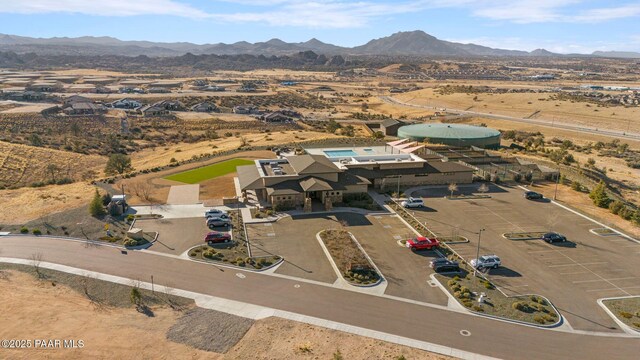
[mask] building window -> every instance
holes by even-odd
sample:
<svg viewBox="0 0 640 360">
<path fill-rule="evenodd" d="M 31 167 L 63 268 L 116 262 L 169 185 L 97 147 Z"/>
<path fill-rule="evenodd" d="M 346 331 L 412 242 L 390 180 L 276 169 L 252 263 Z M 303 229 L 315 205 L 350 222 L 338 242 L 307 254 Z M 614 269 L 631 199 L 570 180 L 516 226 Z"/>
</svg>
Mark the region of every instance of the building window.
<svg viewBox="0 0 640 360">
<path fill-rule="evenodd" d="M 292 200 L 290 199 L 293 197 L 289 196 L 287 198 L 288 200 Z"/>
</svg>

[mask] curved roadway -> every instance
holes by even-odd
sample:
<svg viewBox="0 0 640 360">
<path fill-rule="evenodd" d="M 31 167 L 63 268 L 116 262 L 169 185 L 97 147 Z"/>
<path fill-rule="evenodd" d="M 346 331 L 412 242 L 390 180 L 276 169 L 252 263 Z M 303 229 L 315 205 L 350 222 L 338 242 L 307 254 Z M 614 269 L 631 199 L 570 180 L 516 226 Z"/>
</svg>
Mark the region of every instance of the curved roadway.
<svg viewBox="0 0 640 360">
<path fill-rule="evenodd" d="M 585 133 L 632 140 L 640 141 L 640 134 L 606 129 L 580 126 L 546 120 L 532 119 L 522 118 L 496 114 L 447 108 L 447 112 L 452 112 L 467 115 L 479 116 L 492 119 L 503 120 L 522 123 L 542 126 Z M 380 99 L 388 103 L 407 107 L 427 109 L 431 110 L 435 110 L 438 108 L 432 106 L 420 105 L 403 102 L 388 96 L 380 96 Z"/>
<path fill-rule="evenodd" d="M 4 257 L 28 259 L 37 251 L 43 254 L 42 261 L 50 262 L 121 277 L 146 280 L 153 274 L 156 284 L 168 284 L 175 288 L 292 312 L 437 344 L 489 356 L 513 359 L 566 359 L 570 358 L 593 359 L 613 358 L 620 359 L 636 359 L 640 348 L 640 338 L 588 335 L 541 329 L 488 319 L 463 313 L 455 312 L 349 291 L 251 272 L 243 272 L 244 277 L 235 276 L 241 270 L 227 269 L 223 271 L 211 265 L 159 255 L 142 251 L 130 251 L 125 256 L 119 248 L 90 245 L 80 242 L 34 236 L 2 236 L 0 240 L 0 254 Z M 472 335 L 465 337 L 460 334 L 460 330 L 468 330 Z"/>
</svg>

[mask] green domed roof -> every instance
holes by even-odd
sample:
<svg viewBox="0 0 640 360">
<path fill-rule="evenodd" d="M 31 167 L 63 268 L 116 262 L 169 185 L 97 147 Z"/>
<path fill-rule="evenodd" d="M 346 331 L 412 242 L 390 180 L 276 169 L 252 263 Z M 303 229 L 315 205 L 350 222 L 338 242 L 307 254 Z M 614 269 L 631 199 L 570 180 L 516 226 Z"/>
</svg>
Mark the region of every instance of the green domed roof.
<svg viewBox="0 0 640 360">
<path fill-rule="evenodd" d="M 403 126 L 398 129 L 398 137 L 428 138 L 445 139 L 478 139 L 498 137 L 500 136 L 500 132 L 494 129 L 483 127 L 459 124 L 431 123 L 433 124 L 419 124 Z"/>
</svg>

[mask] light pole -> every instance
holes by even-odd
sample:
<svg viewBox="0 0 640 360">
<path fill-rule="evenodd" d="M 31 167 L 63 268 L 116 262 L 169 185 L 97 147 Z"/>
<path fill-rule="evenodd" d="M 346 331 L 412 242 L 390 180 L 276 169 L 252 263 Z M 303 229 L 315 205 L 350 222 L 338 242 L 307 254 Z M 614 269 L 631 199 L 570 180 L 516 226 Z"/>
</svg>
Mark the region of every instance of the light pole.
<svg viewBox="0 0 640 360">
<path fill-rule="evenodd" d="M 557 198 L 557 194 L 558 188 L 560 177 L 560 171 L 558 171 L 558 173 L 556 177 L 557 177 L 555 188 L 554 194 L 554 198 L 552 199 L 556 200 Z"/>
<path fill-rule="evenodd" d="M 479 230 L 478 235 L 478 241 L 476 257 L 476 263 L 474 267 L 474 278 L 476 275 L 478 266 L 480 246 L 481 239 L 481 235 L 484 230 L 485 232 L 485 229 L 483 228 Z"/>
</svg>

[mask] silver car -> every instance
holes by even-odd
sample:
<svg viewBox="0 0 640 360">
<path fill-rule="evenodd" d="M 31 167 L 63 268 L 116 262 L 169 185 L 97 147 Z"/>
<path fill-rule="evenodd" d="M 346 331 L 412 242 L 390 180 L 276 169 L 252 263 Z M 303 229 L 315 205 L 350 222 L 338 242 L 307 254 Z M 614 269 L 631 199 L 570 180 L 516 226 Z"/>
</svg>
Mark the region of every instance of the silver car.
<svg viewBox="0 0 640 360">
<path fill-rule="evenodd" d="M 226 227 L 230 226 L 230 222 L 228 218 L 217 217 L 207 218 L 207 225 L 209 228 L 216 227 L 222 227 L 222 226 Z"/>
</svg>

